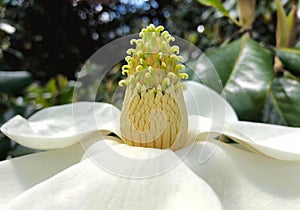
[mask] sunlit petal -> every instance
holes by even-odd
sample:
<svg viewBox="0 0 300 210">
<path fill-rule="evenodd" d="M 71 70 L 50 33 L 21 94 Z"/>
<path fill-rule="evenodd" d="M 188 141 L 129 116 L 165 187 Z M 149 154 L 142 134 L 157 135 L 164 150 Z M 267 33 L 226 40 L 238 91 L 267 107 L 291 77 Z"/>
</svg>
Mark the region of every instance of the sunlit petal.
<svg viewBox="0 0 300 210">
<path fill-rule="evenodd" d="M 232 138 L 250 149 L 264 154 L 277 159 L 288 160 L 300 160 L 300 128 L 295 128 L 283 126 L 275 125 L 260 123 L 246 122 L 241 121 L 237 122 L 231 122 L 225 127 L 224 134 Z"/>
<path fill-rule="evenodd" d="M 196 141 L 203 141 L 210 137 L 211 138 L 215 138 L 219 136 L 221 131 L 218 128 L 218 132 L 211 132 L 212 129 L 217 130 L 214 128 L 213 121 L 209 118 L 204 117 L 197 115 L 189 115 L 188 118 L 188 123 L 189 125 L 187 135 L 187 139 L 185 140 L 186 144 L 182 146 L 187 146 L 191 144 Z"/>
<path fill-rule="evenodd" d="M 117 209 L 144 210 L 160 210 L 193 209 L 197 210 L 218 209 L 222 209 L 219 200 L 211 188 L 200 178 L 191 171 L 184 163 L 180 162 L 174 167 L 162 174 L 156 176 L 140 179 L 121 177 L 105 170 L 95 164 L 94 159 L 86 159 L 81 162 L 69 168 L 25 192 L 8 203 L 6 209 L 42 208 L 45 209 L 79 209 L 98 209 L 113 210 Z M 171 150 L 161 150 L 146 148 L 132 147 L 124 144 L 114 145 L 114 149 L 124 155 L 128 154 L 132 157 L 138 158 L 142 156 L 156 156 L 165 153 L 175 158 L 177 157 Z M 158 160 L 156 165 L 145 165 L 145 167 L 157 167 L 161 164 L 164 164 L 164 160 Z M 134 173 L 135 167 L 126 169 Z M 100 155 L 101 159 L 110 156 Z M 105 161 L 113 161 L 109 159 Z M 147 161 L 151 159 L 144 159 Z"/>
<path fill-rule="evenodd" d="M 276 159 L 296 161 L 300 161 L 300 128 L 295 128 L 269 124 L 240 121 L 230 121 L 224 122 L 223 126 L 216 123 L 211 119 L 203 117 L 198 115 L 199 116 L 189 116 L 189 130 L 188 135 L 189 143 L 193 141 L 203 141 L 209 138 L 215 138 L 221 135 L 224 135 L 234 140 L 239 143 L 248 150 L 253 152 L 272 157 Z"/>
<path fill-rule="evenodd" d="M 52 176 L 66 168 L 74 164 L 79 162 L 82 157 L 84 152 L 79 144 L 75 145 L 67 148 L 56 150 L 38 153 L 0 162 L 0 207 L 10 200 L 11 199 L 27 190 L 31 187 Z"/>
<path fill-rule="evenodd" d="M 40 111 L 35 114 L 27 120 L 20 116 L 16 116 L 1 127 L 1 131 L 6 135 L 20 144 L 30 148 L 41 149 L 50 149 L 67 147 L 78 142 L 78 138 L 82 139 L 86 136 L 92 133 L 96 133 L 100 135 L 98 131 L 102 131 L 102 135 L 105 135 L 111 131 L 118 133 L 115 128 L 114 123 L 120 114 L 120 111 L 112 105 L 104 103 L 79 102 L 71 104 L 47 108 Z"/>
<path fill-rule="evenodd" d="M 220 95 L 211 89 L 204 85 L 192 81 L 188 81 L 183 83 L 187 86 L 187 90 L 183 91 L 184 97 L 186 103 L 188 115 L 199 115 L 210 118 L 214 120 L 225 121 L 237 121 L 237 116 L 235 112 L 229 103 Z"/>
<path fill-rule="evenodd" d="M 214 141 L 209 142 L 198 142 L 184 160 L 190 168 L 206 181 L 208 182 L 217 193 L 225 209 L 231 210 L 234 209 L 245 210 L 262 209 L 266 210 L 283 209 L 300 209 L 300 184 L 299 180 L 300 172 L 300 162 L 294 162 L 277 160 L 264 156 L 243 151 L 229 145 Z M 214 151 L 209 156 L 206 162 L 201 162 L 201 155 L 204 150 Z"/>
</svg>

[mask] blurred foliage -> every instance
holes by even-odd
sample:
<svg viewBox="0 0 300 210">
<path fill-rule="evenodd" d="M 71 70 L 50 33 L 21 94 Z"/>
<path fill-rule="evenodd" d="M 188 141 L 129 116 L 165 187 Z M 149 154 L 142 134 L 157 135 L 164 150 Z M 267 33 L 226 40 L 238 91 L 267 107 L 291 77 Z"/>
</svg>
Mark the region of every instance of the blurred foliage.
<svg viewBox="0 0 300 210">
<path fill-rule="evenodd" d="M 72 101 L 74 88 L 75 86 L 75 82 L 73 81 L 69 81 L 66 77 L 62 75 L 58 75 L 57 77 L 53 78 L 52 78 L 44 85 L 43 86 L 36 82 L 27 87 L 25 96 L 25 100 L 30 104 L 34 105 L 36 109 L 39 109 L 56 105 L 71 103 Z"/>
<path fill-rule="evenodd" d="M 119 37 L 139 32 L 140 28 L 152 23 L 164 25 L 170 33 L 186 39 L 204 50 L 210 47 L 219 45 L 231 37 L 240 28 L 229 20 L 222 18 L 221 14 L 212 8 L 203 6 L 194 0 L 175 0 L 171 1 L 161 0 L 121 0 L 114 3 L 106 3 L 110 1 L 68 1 L 54 0 L 50 1 L 44 0 L 37 1 L 31 0 L 5 0 L 6 4 L 2 12 L 3 21 L 10 24 L 16 29 L 15 33 L 7 34 L 3 38 L 3 54 L 0 64 L 1 70 L 23 70 L 31 72 L 34 78 L 46 82 L 49 78 L 61 73 L 71 79 L 75 79 L 74 72 L 79 71 L 83 63 L 98 49 L 105 44 Z M 253 35 L 253 39 L 259 38 L 271 45 L 275 44 L 274 34 L 275 8 L 271 1 L 259 1 L 254 28 L 259 28 Z M 235 6 L 235 0 L 226 0 L 223 4 L 233 18 L 237 17 L 238 12 Z"/>
<path fill-rule="evenodd" d="M 22 89 L 27 86 L 33 81 L 32 78 L 31 74 L 25 71 L 16 71 L 10 72 L 4 71 L 0 71 L 0 91 L 3 92 L 10 93 L 12 94 L 17 93 Z"/>
<path fill-rule="evenodd" d="M 189 72 L 192 79 L 204 83 L 224 95 L 234 108 L 240 119 L 288 125 L 291 126 L 300 126 L 300 121 L 299 117 L 300 109 L 300 97 L 299 92 L 300 82 L 299 73 L 300 69 L 299 60 L 299 49 L 295 48 L 299 29 L 297 22 L 298 22 L 297 11 L 298 1 L 279 1 L 281 0 L 269 1 L 270 9 L 274 8 L 276 17 L 272 32 L 275 40 L 266 40 L 265 37 L 257 36 L 260 28 L 256 28 L 257 17 L 260 16 L 262 1 L 258 1 L 258 9 L 256 9 L 255 0 L 247 1 L 247 7 L 241 5 L 246 2 L 243 0 L 237 0 L 237 6 L 239 10 L 237 17 L 233 17 L 230 13 L 219 0 L 199 0 L 200 3 L 215 7 L 223 14 L 241 28 L 227 41 L 221 46 L 214 49 L 209 49 L 197 60 L 189 64 L 189 68 L 194 69 L 194 72 Z M 214 81 L 211 72 L 215 70 L 217 72 L 220 81 Z M 203 57 L 208 58 L 210 62 L 202 63 Z M 222 83 L 222 88 L 217 87 L 216 82 Z M 255 22 L 243 21 L 247 18 Z M 267 9 L 267 13 L 272 14 Z"/>
<path fill-rule="evenodd" d="M 50 79 L 46 84 L 42 85 L 37 81 L 32 82 L 31 75 L 27 72 L 3 72 L 0 72 L 0 125 L 7 121 L 15 115 L 21 115 L 27 118 L 31 116 L 35 112 L 43 108 L 61 104 L 71 103 L 73 99 L 73 93 L 75 82 L 73 81 L 69 81 L 65 76 L 59 75 L 56 77 Z M 12 142 L 0 132 L 0 158 L 1 160 L 5 159 L 8 155 L 13 157 L 31 153 L 35 151 Z"/>
<path fill-rule="evenodd" d="M 67 103 L 77 100 L 113 101 L 120 106 L 122 94 L 115 92 L 120 75 L 118 72 L 121 64 L 116 64 L 104 77 L 96 73 L 100 67 L 92 63 L 86 63 L 87 59 L 98 49 L 111 41 L 123 36 L 139 32 L 141 28 L 150 24 L 163 25 L 171 34 L 184 38 L 204 51 L 211 63 L 202 63 L 204 54 L 197 60 L 186 63 L 189 69 L 190 78 L 202 82 L 226 96 L 237 112 L 240 119 L 296 126 L 300 126 L 299 111 L 300 49 L 299 34 L 300 28 L 297 23 L 298 0 L 259 0 L 172 0 L 112 0 L 75 1 L 69 0 L 0 0 L 0 125 L 18 113 L 27 118 L 37 111 L 45 107 Z M 0 133 L 0 159 L 34 152 L 12 142 Z M 74 97 L 73 92 L 80 83 L 74 81 L 85 62 L 86 72 L 80 75 L 84 81 L 95 81 L 95 77 L 103 79 L 100 86 L 97 82 L 90 82 L 88 88 L 78 91 Z M 219 81 L 212 81 L 210 73 L 212 66 L 220 76 Z"/>
</svg>

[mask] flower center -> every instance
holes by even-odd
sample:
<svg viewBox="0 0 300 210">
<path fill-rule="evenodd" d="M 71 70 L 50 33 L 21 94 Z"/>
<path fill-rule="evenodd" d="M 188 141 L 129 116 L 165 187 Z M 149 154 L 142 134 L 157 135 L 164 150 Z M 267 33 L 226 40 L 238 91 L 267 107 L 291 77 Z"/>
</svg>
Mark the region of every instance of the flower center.
<svg viewBox="0 0 300 210">
<path fill-rule="evenodd" d="M 125 58 L 128 64 L 122 67 L 122 73 L 129 75 L 126 79 L 119 82 L 121 86 L 125 84 L 127 86 L 121 114 L 121 134 L 124 142 L 130 145 L 157 148 L 167 148 L 178 149 L 184 146 L 188 123 L 187 122 L 187 114 L 182 92 L 184 85 L 180 82 L 180 78 L 187 78 L 186 74 L 180 72 L 184 67 L 180 62 L 183 58 L 177 55 L 180 49 L 176 46 L 170 46 L 169 42 L 174 40 L 167 31 L 161 32 L 163 29 L 162 25 L 156 28 L 151 24 L 140 33 L 141 39 L 135 40 L 131 40 L 132 44 L 136 43 L 136 49 L 130 49 L 126 52 L 130 55 Z"/>
</svg>

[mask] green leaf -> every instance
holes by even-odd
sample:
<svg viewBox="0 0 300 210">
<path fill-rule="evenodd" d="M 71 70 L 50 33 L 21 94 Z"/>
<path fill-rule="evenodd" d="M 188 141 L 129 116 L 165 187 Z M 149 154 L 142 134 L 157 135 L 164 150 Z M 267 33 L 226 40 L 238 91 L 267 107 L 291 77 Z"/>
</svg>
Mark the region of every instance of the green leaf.
<svg viewBox="0 0 300 210">
<path fill-rule="evenodd" d="M 282 119 L 274 105 L 271 94 L 269 93 L 272 91 L 269 91 L 266 102 L 259 121 L 266 123 L 272 124 L 285 125 L 285 124 L 282 120 Z"/>
<path fill-rule="evenodd" d="M 281 0 L 276 0 L 277 13 L 277 17 L 276 36 L 276 46 L 279 47 L 287 47 L 289 43 L 290 36 L 290 32 L 289 28 L 288 19 L 286 15 L 285 11 L 280 1 Z"/>
<path fill-rule="evenodd" d="M 256 0 L 238 0 L 237 2 L 239 14 L 240 25 L 245 29 L 251 29 L 255 18 Z"/>
<path fill-rule="evenodd" d="M 230 16 L 229 11 L 225 9 L 223 5 L 220 0 L 196 0 L 200 3 L 207 6 L 211 6 L 217 8 L 222 14 L 230 19 L 237 25 L 239 25 L 238 21 L 234 18 Z"/>
<path fill-rule="evenodd" d="M 289 48 L 279 48 L 277 49 L 276 50 L 276 55 L 279 57 L 285 68 L 286 69 L 292 73 L 298 76 L 300 76 L 300 50 Z"/>
<path fill-rule="evenodd" d="M 29 72 L 23 71 L 0 71 L 0 92 L 9 93 L 16 93 L 18 92 L 29 85 L 33 80 L 31 75 Z"/>
<path fill-rule="evenodd" d="M 289 33 L 289 41 L 288 46 L 291 47 L 295 46 L 297 37 L 297 21 L 298 17 L 297 16 L 297 9 L 296 2 L 294 1 L 291 9 L 287 17 L 287 21 Z"/>
<path fill-rule="evenodd" d="M 46 86 L 46 90 L 52 94 L 55 95 L 57 93 L 57 89 L 56 82 L 55 78 L 51 78 L 47 83 Z"/>
<path fill-rule="evenodd" d="M 271 51 L 262 47 L 248 36 L 243 36 L 240 40 L 235 41 L 224 47 L 209 51 L 206 54 L 206 59 L 201 57 L 198 64 L 189 67 L 195 70 L 195 74 L 190 74 L 192 80 L 199 81 L 221 93 L 222 93 L 235 109 L 240 119 L 245 120 L 255 120 L 260 113 L 264 106 L 268 89 L 274 76 L 273 65 L 273 56 Z M 212 65 L 215 67 L 215 70 L 219 76 L 219 82 L 216 77 Z M 219 88 L 218 82 L 222 83 L 223 89 Z M 211 62 L 207 62 L 208 59 Z"/>
<path fill-rule="evenodd" d="M 271 93 L 272 101 L 275 107 L 281 118 L 281 119 L 286 125 L 298 127 L 300 126 L 300 117 L 299 119 L 300 113 L 300 84 L 298 81 L 287 78 L 281 77 L 283 78 L 276 78 L 273 83 L 272 86 Z"/>
<path fill-rule="evenodd" d="M 215 7 L 221 12 L 225 15 L 228 15 L 229 13 L 224 7 L 221 2 L 222 1 L 216 0 L 199 0 L 197 1 L 204 5 L 208 6 L 212 6 Z"/>
<path fill-rule="evenodd" d="M 289 13 L 287 17 L 286 18 L 288 19 L 286 19 L 289 31 L 291 31 L 294 24 L 295 19 L 295 15 L 297 18 L 297 9 L 296 7 L 292 7 L 292 8 Z"/>
</svg>

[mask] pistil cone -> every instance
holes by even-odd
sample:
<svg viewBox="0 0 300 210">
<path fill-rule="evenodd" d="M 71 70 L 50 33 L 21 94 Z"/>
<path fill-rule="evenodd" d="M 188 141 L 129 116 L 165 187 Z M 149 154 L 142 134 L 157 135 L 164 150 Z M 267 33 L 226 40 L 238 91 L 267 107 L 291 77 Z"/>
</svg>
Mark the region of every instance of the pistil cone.
<svg viewBox="0 0 300 210">
<path fill-rule="evenodd" d="M 188 123 L 187 122 L 187 116 L 185 104 L 184 102 L 181 87 L 171 92 L 165 92 L 161 90 L 151 89 L 144 90 L 139 94 L 128 88 L 126 92 L 121 115 L 121 132 L 124 142 L 129 145 L 164 149 L 165 148 L 179 149 L 183 146 L 186 135 Z"/>
<path fill-rule="evenodd" d="M 158 148 L 170 148 L 174 150 L 181 148 L 185 145 L 188 124 L 186 108 L 182 92 L 185 86 L 180 81 L 181 78 L 187 78 L 186 73 L 180 73 L 180 70 L 184 69 L 184 65 L 180 63 L 183 59 L 179 54 L 179 50 L 178 46 L 170 46 L 170 42 L 175 40 L 162 26 L 155 27 L 151 25 L 141 31 L 139 35 L 141 39 L 131 40 L 131 44 L 135 44 L 137 48 L 126 51 L 130 55 L 125 58 L 127 65 L 122 66 L 122 74 L 127 76 L 127 78 L 119 82 L 120 86 L 126 85 L 126 91 L 121 114 L 120 125 L 122 138 L 124 143 L 135 146 Z"/>
</svg>

